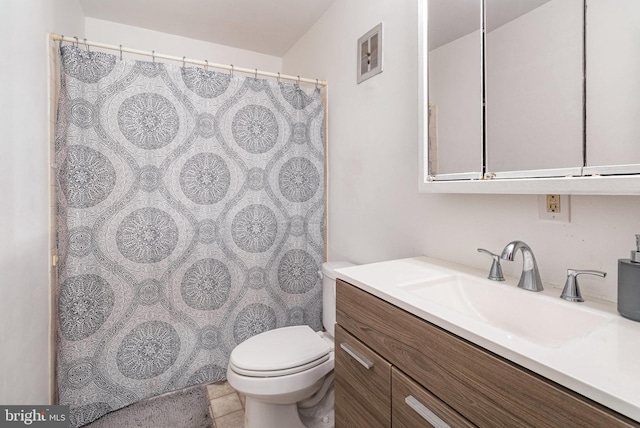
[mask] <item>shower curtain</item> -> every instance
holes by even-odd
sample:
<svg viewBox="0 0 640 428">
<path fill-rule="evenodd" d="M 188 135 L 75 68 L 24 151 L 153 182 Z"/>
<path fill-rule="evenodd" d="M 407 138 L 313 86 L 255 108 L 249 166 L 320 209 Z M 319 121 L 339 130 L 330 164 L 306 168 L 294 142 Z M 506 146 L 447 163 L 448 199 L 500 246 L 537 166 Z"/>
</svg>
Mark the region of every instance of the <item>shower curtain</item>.
<svg viewBox="0 0 640 428">
<path fill-rule="evenodd" d="M 317 330 L 321 329 L 322 291 L 318 274 L 324 253 L 324 114 L 319 90 L 304 92 L 298 85 L 221 73 L 201 68 L 132 60 L 65 45 L 61 49 L 61 77 L 56 128 L 58 281 L 57 298 L 57 385 L 60 404 L 70 404 L 72 426 L 84 425 L 108 412 L 145 398 L 191 385 L 225 379 L 229 354 L 236 345 L 260 332 L 282 326 L 306 324 Z"/>
</svg>

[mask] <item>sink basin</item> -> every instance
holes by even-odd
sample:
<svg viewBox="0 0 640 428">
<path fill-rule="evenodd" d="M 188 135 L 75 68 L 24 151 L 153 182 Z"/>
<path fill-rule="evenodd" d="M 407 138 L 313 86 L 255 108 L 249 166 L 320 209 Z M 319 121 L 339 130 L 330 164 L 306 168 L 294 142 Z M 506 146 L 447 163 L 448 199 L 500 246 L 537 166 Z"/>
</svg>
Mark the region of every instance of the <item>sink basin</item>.
<svg viewBox="0 0 640 428">
<path fill-rule="evenodd" d="M 549 347 L 558 347 L 576 338 L 586 335 L 614 318 L 612 315 L 596 311 L 549 296 L 524 290 L 508 285 L 465 275 L 453 274 L 426 281 L 409 283 L 400 286 L 406 291 L 464 315 L 499 328 L 507 333 Z"/>
</svg>

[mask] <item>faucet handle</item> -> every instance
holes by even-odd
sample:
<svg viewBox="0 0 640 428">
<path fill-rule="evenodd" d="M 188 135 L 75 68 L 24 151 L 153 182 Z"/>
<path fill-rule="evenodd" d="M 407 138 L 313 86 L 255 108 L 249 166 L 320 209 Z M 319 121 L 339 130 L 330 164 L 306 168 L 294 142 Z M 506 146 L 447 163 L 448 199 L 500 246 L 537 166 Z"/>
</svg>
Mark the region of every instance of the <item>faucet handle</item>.
<svg viewBox="0 0 640 428">
<path fill-rule="evenodd" d="M 505 281 L 502 270 L 500 262 L 500 256 L 482 248 L 478 248 L 477 251 L 483 253 L 485 253 L 491 256 L 493 260 L 488 278 L 488 279 L 496 281 Z"/>
<path fill-rule="evenodd" d="M 577 275 L 583 274 L 598 275 L 596 276 L 606 277 L 606 272 L 594 270 L 587 270 L 567 269 L 567 277 L 564 288 L 560 297 L 563 299 L 574 302 L 583 302 L 584 300 L 581 295 L 577 279 Z"/>
</svg>

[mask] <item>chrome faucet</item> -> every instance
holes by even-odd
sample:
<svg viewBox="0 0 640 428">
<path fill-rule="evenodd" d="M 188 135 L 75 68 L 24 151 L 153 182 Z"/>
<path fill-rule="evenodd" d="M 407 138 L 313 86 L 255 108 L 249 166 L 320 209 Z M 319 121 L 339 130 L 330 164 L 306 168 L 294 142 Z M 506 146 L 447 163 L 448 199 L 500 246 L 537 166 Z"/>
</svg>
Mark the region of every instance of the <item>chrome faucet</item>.
<svg viewBox="0 0 640 428">
<path fill-rule="evenodd" d="M 526 290 L 539 292 L 543 290 L 543 287 L 536 261 L 531 248 L 525 243 L 521 241 L 511 241 L 504 249 L 500 257 L 505 260 L 513 261 L 515 254 L 518 250 L 521 250 L 523 258 L 523 270 L 518 285 L 518 287 Z"/>
</svg>

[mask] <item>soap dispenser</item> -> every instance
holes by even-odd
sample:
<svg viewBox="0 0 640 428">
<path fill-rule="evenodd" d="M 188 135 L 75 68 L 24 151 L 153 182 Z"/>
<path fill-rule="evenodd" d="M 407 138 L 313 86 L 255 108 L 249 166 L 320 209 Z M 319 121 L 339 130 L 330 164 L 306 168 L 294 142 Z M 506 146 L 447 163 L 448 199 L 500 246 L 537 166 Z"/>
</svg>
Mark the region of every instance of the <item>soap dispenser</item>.
<svg viewBox="0 0 640 428">
<path fill-rule="evenodd" d="M 618 312 L 624 317 L 636 321 L 640 321 L 640 233 L 636 235 L 636 250 L 631 251 L 630 255 L 630 259 L 618 259 Z"/>
</svg>

